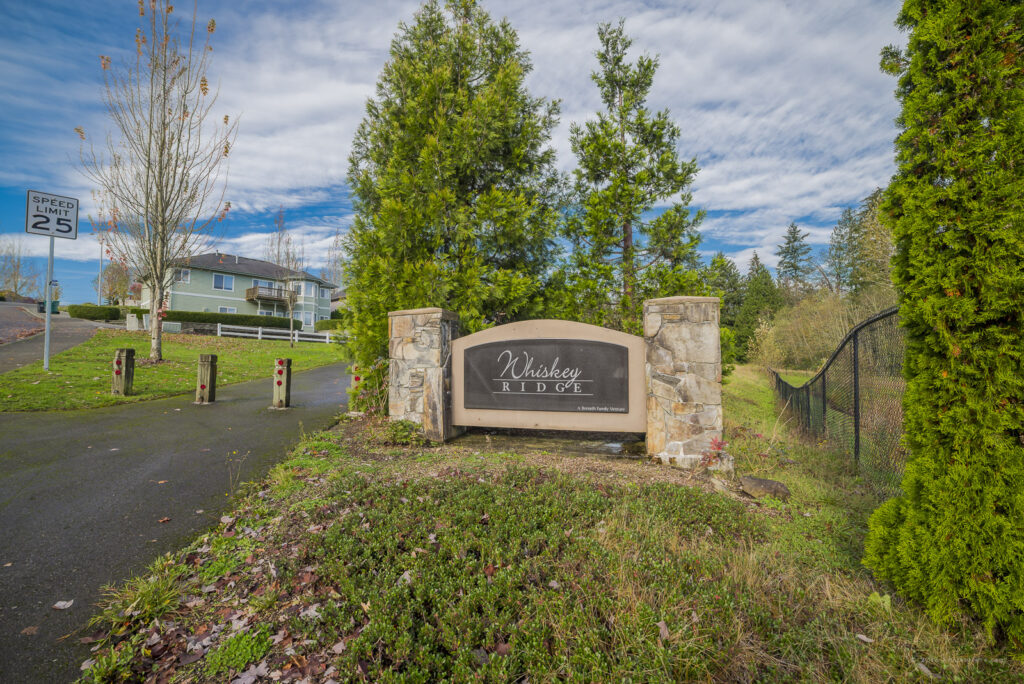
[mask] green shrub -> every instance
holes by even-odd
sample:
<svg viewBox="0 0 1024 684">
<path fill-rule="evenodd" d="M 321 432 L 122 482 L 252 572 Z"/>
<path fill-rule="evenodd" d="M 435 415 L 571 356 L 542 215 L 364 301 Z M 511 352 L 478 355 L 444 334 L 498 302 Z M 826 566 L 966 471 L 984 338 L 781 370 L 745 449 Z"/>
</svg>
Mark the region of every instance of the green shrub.
<svg viewBox="0 0 1024 684">
<path fill-rule="evenodd" d="M 222 313 L 167 310 L 164 320 L 174 322 L 215 323 L 244 326 L 289 329 L 289 319 L 285 317 Z M 148 309 L 134 308 L 129 311 L 141 317 L 150 313 Z M 301 323 L 296 320 L 295 329 L 301 329 Z"/>
<path fill-rule="evenodd" d="M 92 320 L 116 320 L 120 319 L 121 315 L 120 309 L 115 306 L 100 306 L 89 304 L 81 305 L 68 305 L 67 310 L 71 317 Z"/>
<path fill-rule="evenodd" d="M 268 628 L 264 626 L 252 631 L 243 631 L 232 636 L 206 657 L 206 674 L 211 677 L 216 678 L 233 672 L 238 673 L 251 664 L 263 658 L 270 650 L 272 643 Z"/>
<path fill-rule="evenodd" d="M 332 311 L 331 310 L 330 317 L 331 320 L 341 320 L 343 316 L 340 308 Z"/>
<path fill-rule="evenodd" d="M 911 32 L 905 53 L 891 46 L 883 52 L 883 67 L 899 77 L 898 95 L 902 105 L 897 151 L 898 171 L 886 193 L 882 213 L 891 225 L 897 248 L 892 275 L 901 295 L 901 321 L 906 330 L 904 426 L 908 460 L 901 495 L 872 514 L 864 561 L 878 577 L 891 581 L 904 596 L 924 604 L 933 619 L 948 624 L 964 616 L 979 617 L 991 638 L 1004 634 L 1017 649 L 1024 649 L 1024 398 L 1024 297 L 1024 145 L 1024 62 L 1019 55 L 1024 39 L 1024 5 L 1003 0 L 907 0 L 896 23 Z"/>
<path fill-rule="evenodd" d="M 332 319 L 328 320 L 323 320 L 315 322 L 315 329 L 317 332 L 330 331 L 339 331 L 343 330 L 343 321 L 336 319 Z"/>
</svg>

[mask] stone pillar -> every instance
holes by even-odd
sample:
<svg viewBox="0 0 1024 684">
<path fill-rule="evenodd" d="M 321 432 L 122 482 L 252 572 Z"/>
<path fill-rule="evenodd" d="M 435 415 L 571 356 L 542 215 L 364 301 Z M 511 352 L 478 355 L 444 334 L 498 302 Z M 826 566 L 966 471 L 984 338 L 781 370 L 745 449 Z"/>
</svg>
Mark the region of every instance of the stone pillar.
<svg viewBox="0 0 1024 684">
<path fill-rule="evenodd" d="M 420 424 L 427 439 L 443 443 L 464 431 L 452 425 L 451 358 L 451 341 L 459 336 L 458 315 L 438 307 L 389 312 L 389 416 L 394 420 L 404 419 Z"/>
<path fill-rule="evenodd" d="M 663 462 L 683 467 L 694 467 L 699 463 L 703 453 L 710 448 L 712 438 L 722 439 L 721 365 L 719 321 L 719 299 L 715 297 L 672 297 L 644 301 L 644 336 L 647 348 L 646 366 L 647 384 L 647 453 Z"/>
</svg>

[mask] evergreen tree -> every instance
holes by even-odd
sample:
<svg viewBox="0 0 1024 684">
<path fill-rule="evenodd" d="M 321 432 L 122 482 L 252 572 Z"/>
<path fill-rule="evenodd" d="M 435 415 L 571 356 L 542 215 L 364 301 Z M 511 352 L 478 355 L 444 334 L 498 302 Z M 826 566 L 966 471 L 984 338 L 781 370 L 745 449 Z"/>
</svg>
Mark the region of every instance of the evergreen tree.
<svg viewBox="0 0 1024 684">
<path fill-rule="evenodd" d="M 744 280 L 743 276 L 733 261 L 725 256 L 722 252 L 718 252 L 713 257 L 710 263 L 705 270 L 705 281 L 712 295 L 721 297 L 721 308 L 720 321 L 722 325 L 730 328 L 734 326 L 744 297 Z"/>
<path fill-rule="evenodd" d="M 911 34 L 905 53 L 891 47 L 883 51 L 883 68 L 899 76 L 900 133 L 896 143 L 898 171 L 886 192 L 881 214 L 892 228 L 897 250 L 892 274 L 900 294 L 901 321 L 906 331 L 904 426 L 908 456 L 901 496 L 887 501 L 871 517 L 864 562 L 878 577 L 891 581 L 904 596 L 923 603 L 933 618 L 946 623 L 967 614 L 980 618 L 992 636 L 1006 635 L 1018 649 L 1024 641 L 1024 309 L 1024 4 L 1002 0 L 906 0 L 896 23 Z"/>
<path fill-rule="evenodd" d="M 749 342 L 762 319 L 769 319 L 783 306 L 783 298 L 768 268 L 763 265 L 755 251 L 752 257 L 745 280 L 745 295 L 737 314 L 734 333 L 735 343 L 741 360 L 745 360 L 749 346 Z"/>
<path fill-rule="evenodd" d="M 348 309 L 346 324 L 355 361 L 366 367 L 387 354 L 387 312 L 435 305 L 459 312 L 463 329 L 472 332 L 491 324 L 536 315 L 553 252 L 561 185 L 553 167 L 554 153 L 547 144 L 557 120 L 558 104 L 529 96 L 524 83 L 532 65 L 508 21 L 493 22 L 474 0 L 452 0 L 444 5 L 432 0 L 420 7 L 411 25 L 400 24 L 385 65 L 354 139 L 348 178 L 354 198 L 355 218 L 345 244 L 349 259 L 344 270 Z"/>
<path fill-rule="evenodd" d="M 697 170 L 696 160 L 681 161 L 676 147 L 680 131 L 666 110 L 653 113 L 645 105 L 658 64 L 657 59 L 641 55 L 634 64 L 625 59 L 632 41 L 625 35 L 622 20 L 615 27 L 604 23 L 597 28 L 601 46 L 597 54 L 600 70 L 592 74 L 605 107 L 593 121 L 571 126 L 570 143 L 580 166 L 574 175 L 578 209 L 568 218 L 566 232 L 574 248 L 570 268 L 571 286 L 585 318 L 594 323 L 607 325 L 639 334 L 642 302 L 645 298 L 702 292 L 696 250 L 700 237 L 696 230 L 703 217 L 702 210 L 692 216 L 688 207 L 692 197 L 689 189 Z M 674 204 L 654 218 L 644 218 L 656 203 L 675 197 Z"/>
<path fill-rule="evenodd" d="M 862 201 L 856 216 L 856 229 L 853 235 L 853 248 L 851 256 L 850 283 L 852 291 L 859 294 L 876 287 L 892 288 L 891 263 L 894 252 L 893 238 L 890 229 L 881 221 L 879 213 L 882 200 L 882 189 L 878 189 Z"/>
<path fill-rule="evenodd" d="M 791 222 L 784 237 L 784 242 L 777 247 L 776 255 L 780 258 L 776 269 L 779 284 L 783 291 L 792 299 L 797 299 L 807 291 L 809 277 L 814 269 L 811 254 L 811 247 L 806 241 L 809 233 L 801 231 L 795 223 Z"/>
<path fill-rule="evenodd" d="M 843 294 L 849 291 L 851 287 L 853 272 L 857 265 L 856 257 L 860 227 L 857 216 L 851 208 L 845 208 L 838 222 L 831 232 L 829 245 L 822 274 L 825 287 L 837 294 Z"/>
</svg>

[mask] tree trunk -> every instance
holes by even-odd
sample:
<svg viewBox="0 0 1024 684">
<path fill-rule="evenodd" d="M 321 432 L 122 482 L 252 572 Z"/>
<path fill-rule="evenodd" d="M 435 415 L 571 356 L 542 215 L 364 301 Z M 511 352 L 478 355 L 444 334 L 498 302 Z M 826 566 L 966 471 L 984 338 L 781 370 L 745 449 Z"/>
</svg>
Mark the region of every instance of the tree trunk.
<svg viewBox="0 0 1024 684">
<path fill-rule="evenodd" d="M 149 357 L 151 360 L 158 361 L 162 360 L 162 322 L 159 317 L 159 311 L 162 305 L 164 297 L 164 288 L 161 286 L 152 288 L 153 297 L 150 303 L 150 323 L 151 349 Z"/>
</svg>

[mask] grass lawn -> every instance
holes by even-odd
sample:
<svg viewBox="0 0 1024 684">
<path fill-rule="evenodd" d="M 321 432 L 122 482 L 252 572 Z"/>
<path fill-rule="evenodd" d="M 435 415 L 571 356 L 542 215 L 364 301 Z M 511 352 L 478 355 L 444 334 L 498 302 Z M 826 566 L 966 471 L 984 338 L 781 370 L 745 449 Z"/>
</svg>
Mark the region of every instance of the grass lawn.
<svg viewBox="0 0 1024 684">
<path fill-rule="evenodd" d="M 212 353 L 218 356 L 218 384 L 222 385 L 269 377 L 275 357 L 292 358 L 295 372 L 343 360 L 339 346 L 334 344 L 298 343 L 291 349 L 286 341 L 261 341 L 248 339 L 163 333 L 163 363 L 153 364 L 148 363 L 149 333 L 99 329 L 92 338 L 82 344 L 51 357 L 49 372 L 43 370 L 41 361 L 0 375 L 0 411 L 41 411 L 89 408 L 157 398 L 195 391 L 198 355 Z M 126 397 L 110 395 L 113 355 L 117 348 L 135 348 L 136 356 L 133 395 Z"/>
<path fill-rule="evenodd" d="M 924 681 L 929 675 L 963 681 L 1018 681 L 1024 668 L 1004 647 L 990 645 L 974 623 L 938 626 L 872 581 L 859 563 L 867 516 L 877 502 L 849 464 L 795 439 L 777 417 L 766 377 L 754 369 L 740 366 L 725 387 L 728 446 L 741 472 L 780 479 L 794 492 L 789 502 L 744 500 L 732 492 L 719 493 L 696 474 L 638 460 L 532 450 L 498 453 L 481 438 L 440 447 L 410 445 L 402 427 L 349 423 L 308 437 L 262 482 L 249 485 L 221 525 L 176 554 L 156 560 L 150 574 L 114 588 L 92 626 L 97 646 L 86 680 L 112 681 L 123 675 L 173 682 L 225 682 L 241 673 L 284 681 L 561 681 Z"/>
<path fill-rule="evenodd" d="M 780 370 L 777 371 L 782 379 L 786 382 L 795 387 L 799 387 L 803 385 L 815 375 L 816 371 L 796 370 Z"/>
</svg>

